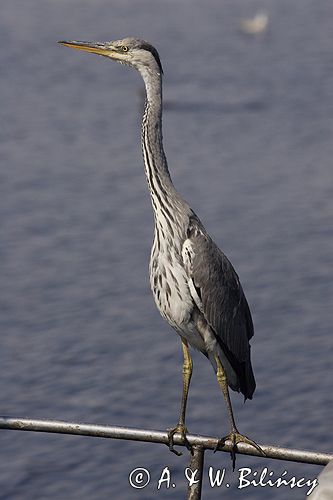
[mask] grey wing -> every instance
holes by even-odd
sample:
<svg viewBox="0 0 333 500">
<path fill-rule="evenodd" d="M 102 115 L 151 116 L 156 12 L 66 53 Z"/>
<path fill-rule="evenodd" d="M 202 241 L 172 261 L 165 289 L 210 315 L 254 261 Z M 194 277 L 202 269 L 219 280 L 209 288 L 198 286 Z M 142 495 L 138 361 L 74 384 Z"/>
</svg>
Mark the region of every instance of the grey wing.
<svg viewBox="0 0 333 500">
<path fill-rule="evenodd" d="M 201 311 L 213 331 L 220 346 L 237 375 L 239 382 L 239 387 L 244 396 L 251 399 L 255 388 L 255 382 L 250 359 L 250 346 L 249 341 L 254 333 L 253 324 L 249 307 L 237 274 L 229 260 L 206 233 L 199 220 L 194 215 L 190 220 L 186 243 L 191 250 L 189 272 L 192 283 L 190 287 L 194 292 L 193 297 L 196 302 L 200 301 Z"/>
</svg>

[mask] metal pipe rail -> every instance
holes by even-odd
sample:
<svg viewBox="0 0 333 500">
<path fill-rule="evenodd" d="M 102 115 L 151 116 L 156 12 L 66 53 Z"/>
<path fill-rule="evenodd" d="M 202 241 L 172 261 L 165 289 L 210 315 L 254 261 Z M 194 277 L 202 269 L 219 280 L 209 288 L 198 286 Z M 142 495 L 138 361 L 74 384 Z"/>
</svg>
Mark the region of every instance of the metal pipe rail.
<svg viewBox="0 0 333 500">
<path fill-rule="evenodd" d="M 168 446 L 168 436 L 166 431 L 160 431 L 105 425 L 61 421 L 57 420 L 22 418 L 0 416 L 0 429 L 67 434 L 85 436 L 141 441 L 164 444 Z M 259 445 L 265 454 L 265 457 L 261 454 L 253 447 L 245 443 L 239 443 L 237 446 L 237 453 L 268 458 L 312 464 L 317 465 L 326 465 L 329 461 L 333 460 L 333 454 L 308 451 L 278 447 L 273 445 Z M 215 450 L 218 442 L 217 438 L 198 435 L 187 434 L 187 439 L 193 448 L 190 463 L 190 468 L 197 471 L 197 477 L 201 479 L 188 490 L 188 499 L 193 500 L 200 500 L 201 496 L 202 477 L 203 473 L 204 453 L 206 449 Z M 217 451 L 231 452 L 231 442 L 227 441 L 223 447 L 220 446 Z M 174 435 L 174 443 L 179 446 L 184 446 L 180 434 Z"/>
<path fill-rule="evenodd" d="M 168 436 L 166 431 L 160 431 L 105 425 L 61 421 L 57 420 L 22 418 L 0 416 L 0 429 L 55 433 L 130 440 L 157 443 L 168 445 Z M 267 457 L 263 457 L 254 447 L 244 443 L 237 444 L 237 453 L 268 458 L 312 464 L 317 465 L 325 465 L 331 460 L 333 460 L 333 454 L 308 451 L 278 447 L 279 446 L 259 444 Z M 188 434 L 187 439 L 192 446 L 198 446 L 204 449 L 214 450 L 218 442 L 218 438 L 199 435 Z M 231 452 L 231 444 L 227 441 L 225 445 L 216 451 Z M 184 446 L 180 436 L 176 434 L 174 437 L 174 443 L 179 446 Z"/>
</svg>

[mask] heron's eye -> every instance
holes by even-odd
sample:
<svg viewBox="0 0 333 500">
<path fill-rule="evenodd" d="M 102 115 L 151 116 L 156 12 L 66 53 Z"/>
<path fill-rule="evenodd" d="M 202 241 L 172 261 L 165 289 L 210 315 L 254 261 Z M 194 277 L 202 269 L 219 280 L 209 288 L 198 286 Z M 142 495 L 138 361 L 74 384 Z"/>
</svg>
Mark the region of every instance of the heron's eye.
<svg viewBox="0 0 333 500">
<path fill-rule="evenodd" d="M 128 47 L 124 45 L 123 46 L 122 44 L 121 49 L 123 52 L 128 52 Z"/>
</svg>

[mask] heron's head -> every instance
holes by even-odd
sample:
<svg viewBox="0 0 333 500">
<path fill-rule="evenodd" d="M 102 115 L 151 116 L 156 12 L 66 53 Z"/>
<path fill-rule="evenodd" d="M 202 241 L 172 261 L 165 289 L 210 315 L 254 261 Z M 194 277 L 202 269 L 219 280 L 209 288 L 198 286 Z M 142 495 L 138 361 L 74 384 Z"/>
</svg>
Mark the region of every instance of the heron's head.
<svg viewBox="0 0 333 500">
<path fill-rule="evenodd" d="M 73 41 L 61 41 L 58 43 L 72 48 L 97 54 L 114 60 L 122 64 L 125 64 L 134 67 L 142 73 L 148 70 L 149 71 L 161 74 L 163 73 L 161 62 L 157 50 L 146 41 L 134 38 L 125 38 L 125 39 L 109 42 L 95 42 Z"/>
</svg>

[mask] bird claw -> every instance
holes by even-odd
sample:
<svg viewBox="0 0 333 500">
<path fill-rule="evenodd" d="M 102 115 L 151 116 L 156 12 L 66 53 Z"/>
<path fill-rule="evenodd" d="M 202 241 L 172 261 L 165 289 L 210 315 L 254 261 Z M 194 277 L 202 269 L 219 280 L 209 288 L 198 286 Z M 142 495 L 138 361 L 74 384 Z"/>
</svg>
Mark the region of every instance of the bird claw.
<svg viewBox="0 0 333 500">
<path fill-rule="evenodd" d="M 188 433 L 188 431 L 185 425 L 180 423 L 178 423 L 176 427 L 169 429 L 168 430 L 168 438 L 169 444 L 168 442 L 169 449 L 170 451 L 178 456 L 182 456 L 182 452 L 178 451 L 174 448 L 174 443 L 173 438 L 176 433 L 180 434 L 184 444 L 188 450 L 192 453 L 192 447 L 188 440 L 187 441 L 186 433 Z"/>
<path fill-rule="evenodd" d="M 237 431 L 233 431 L 226 436 L 218 440 L 218 441 L 213 451 L 216 452 L 219 448 L 224 446 L 227 440 L 231 440 L 232 446 L 230 453 L 231 454 L 232 466 L 233 472 L 235 469 L 236 458 L 237 444 L 240 443 L 245 443 L 250 445 L 254 447 L 261 455 L 266 456 L 265 452 L 262 449 L 259 445 L 252 440 L 241 434 Z"/>
</svg>

